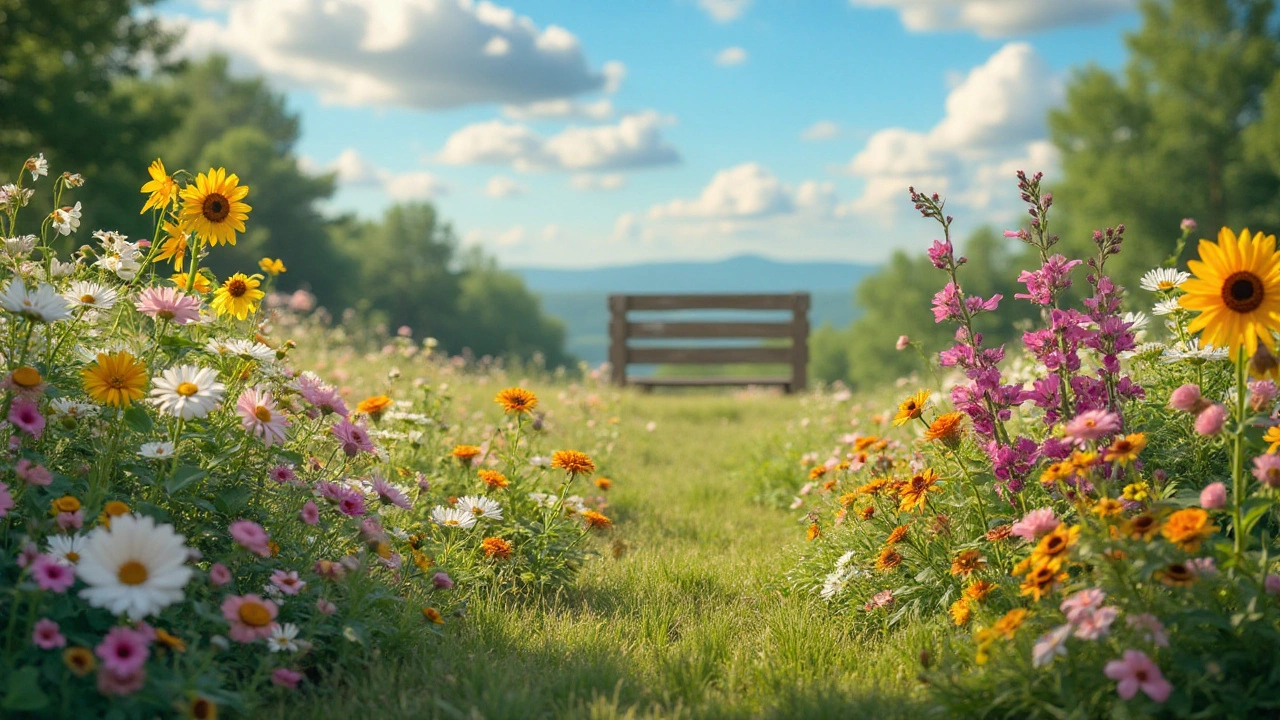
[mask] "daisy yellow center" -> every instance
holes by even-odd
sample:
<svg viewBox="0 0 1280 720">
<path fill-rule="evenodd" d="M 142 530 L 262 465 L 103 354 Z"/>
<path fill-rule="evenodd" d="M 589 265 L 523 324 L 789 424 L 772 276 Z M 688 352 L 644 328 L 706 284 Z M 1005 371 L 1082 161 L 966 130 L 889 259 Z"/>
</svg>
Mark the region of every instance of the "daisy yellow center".
<svg viewBox="0 0 1280 720">
<path fill-rule="evenodd" d="M 273 416 L 270 410 L 266 407 L 262 405 L 257 405 L 253 414 L 260 422 L 270 422 Z"/>
<path fill-rule="evenodd" d="M 1166 280 L 1163 280 L 1159 282 L 1157 287 L 1161 290 L 1169 290 L 1176 286 L 1170 281 Z"/>
<path fill-rule="evenodd" d="M 271 622 L 270 613 L 264 605 L 256 602 L 246 602 L 238 608 L 238 617 L 244 624 L 253 627 L 264 627 Z"/>
<path fill-rule="evenodd" d="M 451 518 L 446 520 L 443 524 L 449 526 L 457 526 L 461 523 L 457 520 Z"/>
<path fill-rule="evenodd" d="M 1265 296 L 1264 286 L 1261 278 L 1253 272 L 1245 271 L 1238 271 L 1230 275 L 1223 281 L 1221 295 L 1224 303 L 1228 309 L 1238 313 L 1248 313 L 1254 311 L 1263 303 Z"/>
<path fill-rule="evenodd" d="M 248 289 L 247 285 L 244 280 L 236 278 L 231 280 L 226 287 L 228 295 L 237 298 L 244 296 Z"/>
<path fill-rule="evenodd" d="M 148 571 L 145 565 L 135 560 L 130 560 L 121 565 L 118 571 L 118 578 L 120 582 L 126 585 L 133 586 L 140 585 L 146 582 L 148 578 Z"/>
<path fill-rule="evenodd" d="M 177 394 L 188 397 L 195 395 L 199 391 L 199 387 L 195 383 L 187 382 L 183 382 L 178 385 L 176 389 Z"/>
<path fill-rule="evenodd" d="M 210 193 L 204 199 L 202 204 L 201 213 L 208 221 L 216 223 L 225 220 L 229 214 L 231 209 L 231 203 L 225 196 L 219 193 Z"/>
<path fill-rule="evenodd" d="M 15 370 L 12 375 L 12 379 L 15 384 L 20 386 L 29 388 L 39 385 L 42 379 L 39 371 L 32 367 L 28 366 L 22 366 Z"/>
<path fill-rule="evenodd" d="M 80 558 L 79 554 L 73 551 L 69 551 L 64 555 L 65 559 L 72 563 L 77 563 Z"/>
<path fill-rule="evenodd" d="M 479 506 L 474 506 L 470 509 L 474 514 L 478 516 L 484 514 L 484 509 Z"/>
<path fill-rule="evenodd" d="M 86 304 L 96 304 L 96 299 L 94 295 L 88 294 L 83 294 L 80 299 L 81 303 Z"/>
</svg>

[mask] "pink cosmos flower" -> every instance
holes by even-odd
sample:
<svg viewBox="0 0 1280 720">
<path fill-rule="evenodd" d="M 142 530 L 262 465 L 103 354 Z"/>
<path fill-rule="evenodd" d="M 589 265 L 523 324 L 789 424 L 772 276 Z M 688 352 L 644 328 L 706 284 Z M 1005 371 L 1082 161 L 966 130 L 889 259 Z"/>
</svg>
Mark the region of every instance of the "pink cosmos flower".
<svg viewBox="0 0 1280 720">
<path fill-rule="evenodd" d="M 316 608 L 322 614 L 328 616 L 333 615 L 337 609 L 336 605 L 329 601 L 323 598 L 317 599 Z"/>
<path fill-rule="evenodd" d="M 1104 670 L 1106 676 L 1111 679 L 1117 681 L 1117 691 L 1120 698 L 1127 700 L 1133 698 L 1139 689 L 1158 704 L 1167 701 L 1173 687 L 1163 676 L 1158 666 L 1144 653 L 1137 650 L 1129 649 L 1124 651 L 1122 658 L 1108 662 Z"/>
<path fill-rule="evenodd" d="M 1049 631 L 1037 640 L 1033 647 L 1033 667 L 1043 667 L 1051 663 L 1055 656 L 1067 654 L 1065 643 L 1072 630 L 1072 625 L 1068 623 L 1057 627 Z"/>
<path fill-rule="evenodd" d="M 171 320 L 177 324 L 182 325 L 200 320 L 200 302 L 196 297 L 183 293 L 172 287 L 151 287 L 141 292 L 135 304 L 139 311 L 157 320 Z"/>
<path fill-rule="evenodd" d="M 1013 524 L 1011 530 L 1012 534 L 1029 542 L 1034 541 L 1039 537 L 1052 531 L 1057 528 L 1060 522 L 1055 516 L 1052 508 L 1039 508 L 1028 513 L 1024 518 Z"/>
<path fill-rule="evenodd" d="M 0 517 L 5 517 L 15 504 L 14 500 L 7 484 L 0 482 Z"/>
<path fill-rule="evenodd" d="M 230 570 L 223 563 L 214 563 L 209 570 L 209 578 L 212 585 L 220 587 L 232 582 L 232 575 Z"/>
<path fill-rule="evenodd" d="M 49 618 L 44 618 L 36 622 L 33 630 L 32 641 L 39 649 L 50 650 L 65 647 L 67 643 L 66 638 L 61 634 L 59 624 Z"/>
<path fill-rule="evenodd" d="M 11 424 L 35 438 L 39 438 L 45 429 L 46 423 L 44 416 L 40 413 L 37 404 L 32 400 L 25 398 L 17 398 L 12 401 L 7 419 Z"/>
<path fill-rule="evenodd" d="M 1099 588 L 1090 588 L 1078 592 L 1063 600 L 1059 608 L 1066 616 L 1069 623 L 1078 624 L 1084 616 L 1100 608 L 1106 597 L 1106 593 Z"/>
<path fill-rule="evenodd" d="M 243 643 L 249 643 L 269 637 L 278 611 L 277 604 L 256 594 L 247 594 L 242 596 L 228 596 L 224 601 L 221 608 L 224 617 L 230 625 L 229 635 L 231 639 Z"/>
<path fill-rule="evenodd" d="M 1142 631 L 1143 636 L 1148 642 L 1152 642 L 1156 647 L 1167 647 L 1169 643 L 1165 628 L 1157 617 L 1149 613 L 1140 614 L 1127 616 L 1126 621 L 1129 627 L 1135 630 Z"/>
<path fill-rule="evenodd" d="M 118 677 L 130 676 L 141 670 L 150 654 L 148 638 L 145 634 L 127 626 L 118 626 L 109 631 L 102 641 L 94 650 L 95 654 L 102 661 L 104 670 Z"/>
<path fill-rule="evenodd" d="M 272 554 L 269 544 L 270 536 L 258 523 L 243 519 L 232 522 L 229 528 L 230 533 L 236 542 L 247 549 L 263 557 L 268 557 Z"/>
<path fill-rule="evenodd" d="M 1261 380 L 1249 382 L 1249 406 L 1255 412 L 1262 412 L 1270 410 L 1280 392 L 1280 388 L 1273 380 Z"/>
<path fill-rule="evenodd" d="M 270 582 L 284 593 L 288 595 L 296 595 L 305 587 L 307 583 L 300 579 L 297 571 L 286 571 L 278 569 L 272 572 Z"/>
<path fill-rule="evenodd" d="M 1226 499 L 1226 491 L 1224 483 L 1220 482 L 1216 482 L 1204 487 L 1200 495 L 1200 503 L 1202 507 L 1207 510 L 1219 509 L 1225 505 Z"/>
<path fill-rule="evenodd" d="M 1199 386 L 1194 384 L 1184 384 L 1173 391 L 1170 396 L 1169 407 L 1178 411 L 1197 414 L 1206 408 L 1209 403 L 1203 399 Z"/>
<path fill-rule="evenodd" d="M 1120 419 L 1117 414 L 1104 410 L 1090 410 L 1079 414 L 1065 425 L 1064 430 L 1065 437 L 1079 446 L 1089 441 L 1096 441 L 1114 434 L 1120 429 Z"/>
<path fill-rule="evenodd" d="M 319 512 L 318 507 L 312 500 L 308 500 L 302 507 L 299 513 L 300 518 L 307 524 L 313 526 L 317 524 L 319 520 Z"/>
<path fill-rule="evenodd" d="M 317 376 L 309 372 L 305 372 L 295 381 L 294 386 L 302 396 L 305 402 L 313 406 L 323 414 L 336 414 L 344 418 L 350 413 L 338 391 L 332 386 L 325 383 Z"/>
<path fill-rule="evenodd" d="M 375 477 L 372 482 L 374 491 L 378 494 L 379 498 L 383 504 L 393 505 L 402 509 L 411 509 L 412 503 L 402 490 L 380 477 Z"/>
<path fill-rule="evenodd" d="M 278 444 L 283 445 L 286 439 L 285 429 L 291 424 L 279 410 L 270 391 L 256 388 L 249 388 L 240 395 L 236 405 L 236 411 L 245 430 L 262 440 L 267 447 Z"/>
<path fill-rule="evenodd" d="M 47 486 L 51 483 L 53 478 L 52 473 L 42 465 L 34 463 L 30 460 L 26 458 L 22 458 L 16 463 L 15 472 L 17 476 L 29 485 Z"/>
<path fill-rule="evenodd" d="M 75 576 L 74 568 L 60 564 L 55 557 L 42 554 L 35 558 L 31 565 L 31 573 L 40 589 L 60 594 L 64 592 L 74 584 Z"/>
<path fill-rule="evenodd" d="M 281 667 L 273 670 L 271 678 L 272 683 L 278 686 L 290 689 L 296 689 L 304 676 L 300 673 L 290 669 Z"/>
<path fill-rule="evenodd" d="M 287 465 L 279 465 L 272 468 L 269 472 L 269 477 L 278 483 L 291 483 L 297 480 L 297 476 L 293 469 Z"/>
<path fill-rule="evenodd" d="M 144 667 L 131 674 L 119 675 L 108 670 L 105 666 L 101 666 L 97 674 L 97 688 L 100 693 L 107 696 L 125 696 L 130 695 L 142 689 L 145 684 L 147 675 Z"/>
<path fill-rule="evenodd" d="M 366 429 L 362 426 L 345 419 L 332 427 L 332 433 L 339 441 L 345 454 L 349 457 L 354 457 L 362 451 L 373 452 L 374 444 Z"/>
<path fill-rule="evenodd" d="M 65 531 L 82 528 L 83 524 L 83 510 L 78 510 L 74 512 L 61 512 L 56 516 L 55 521 L 60 530 Z"/>
<path fill-rule="evenodd" d="M 906 335 L 900 335 L 895 345 L 896 350 L 900 351 L 906 349 L 910 344 L 910 338 Z"/>
<path fill-rule="evenodd" d="M 1075 637 L 1086 640 L 1096 640 L 1104 636 L 1108 633 L 1111 626 L 1118 617 L 1118 609 L 1114 607 L 1100 607 L 1081 616 L 1076 624 Z"/>
<path fill-rule="evenodd" d="M 348 491 L 339 499 L 338 508 L 343 514 L 354 517 L 359 517 L 364 515 L 367 511 L 364 497 L 353 491 Z"/>
<path fill-rule="evenodd" d="M 1194 424 L 1195 431 L 1202 436 L 1210 436 L 1215 435 L 1222 431 L 1228 414 L 1227 408 L 1221 404 L 1213 404 L 1203 410 L 1198 414 Z"/>
<path fill-rule="evenodd" d="M 1253 462 L 1255 467 L 1251 472 L 1259 481 L 1271 488 L 1280 487 L 1280 455 L 1264 454 L 1254 458 Z"/>
</svg>

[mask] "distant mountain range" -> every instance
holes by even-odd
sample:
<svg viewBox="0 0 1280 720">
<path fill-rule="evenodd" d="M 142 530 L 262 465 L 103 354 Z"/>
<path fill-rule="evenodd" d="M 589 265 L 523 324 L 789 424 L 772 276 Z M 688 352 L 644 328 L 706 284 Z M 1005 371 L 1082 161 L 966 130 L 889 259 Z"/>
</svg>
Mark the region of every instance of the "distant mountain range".
<svg viewBox="0 0 1280 720">
<path fill-rule="evenodd" d="M 840 262 L 787 262 L 751 255 L 743 255 L 719 261 L 661 262 L 579 269 L 511 268 L 512 272 L 522 277 L 529 288 L 540 296 L 544 310 L 565 323 L 568 335 L 566 344 L 569 352 L 594 365 L 606 361 L 608 346 L 608 322 L 607 295 L 611 293 L 774 293 L 809 292 L 813 296 L 809 322 L 814 329 L 827 322 L 839 328 L 847 325 L 858 315 L 853 300 L 853 289 L 863 278 L 879 269 L 875 265 Z"/>
</svg>

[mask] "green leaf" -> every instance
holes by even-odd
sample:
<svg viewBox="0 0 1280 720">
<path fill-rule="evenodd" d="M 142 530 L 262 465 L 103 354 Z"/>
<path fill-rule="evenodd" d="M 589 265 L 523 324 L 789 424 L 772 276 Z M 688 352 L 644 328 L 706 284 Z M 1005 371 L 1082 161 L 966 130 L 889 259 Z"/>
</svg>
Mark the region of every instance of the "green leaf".
<svg viewBox="0 0 1280 720">
<path fill-rule="evenodd" d="M 152 419 L 143 406 L 134 404 L 130 406 L 124 413 L 124 419 L 127 426 L 134 431 L 142 433 L 150 433 L 153 427 Z"/>
<path fill-rule="evenodd" d="M 250 498 L 251 492 L 250 488 L 242 486 L 225 489 L 214 497 L 213 503 L 221 513 L 228 515 L 238 514 L 247 504 Z"/>
<path fill-rule="evenodd" d="M 0 706 L 7 710 L 22 711 L 36 711 L 45 708 L 49 702 L 48 696 L 40 689 L 38 681 L 38 670 L 30 665 L 19 669 L 10 676 L 8 689 L 4 699 Z"/>
<path fill-rule="evenodd" d="M 165 482 L 164 487 L 165 491 L 170 495 L 175 495 L 182 490 L 207 477 L 207 473 L 199 467 L 188 466 L 184 465 L 178 467 L 173 476 Z"/>
</svg>

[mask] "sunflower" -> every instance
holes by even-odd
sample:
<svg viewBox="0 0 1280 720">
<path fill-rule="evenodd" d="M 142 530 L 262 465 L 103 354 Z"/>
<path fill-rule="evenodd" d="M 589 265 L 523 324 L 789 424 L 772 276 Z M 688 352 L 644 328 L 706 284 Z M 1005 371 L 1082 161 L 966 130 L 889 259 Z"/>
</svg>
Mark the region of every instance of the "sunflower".
<svg viewBox="0 0 1280 720">
<path fill-rule="evenodd" d="M 929 390 L 922 390 L 917 393 L 905 399 L 899 404 L 897 412 L 894 417 L 893 422 L 894 426 L 901 426 L 914 419 L 919 418 L 930 395 Z"/>
<path fill-rule="evenodd" d="M 259 287 L 262 276 L 258 274 L 246 276 L 242 273 L 236 273 L 230 277 L 216 290 L 211 305 L 218 315 L 230 315 L 239 320 L 245 320 L 250 313 L 256 312 L 259 304 L 265 294 Z"/>
<path fill-rule="evenodd" d="M 1159 524 L 1157 519 L 1153 515 L 1147 514 L 1141 514 L 1130 519 L 1121 526 L 1121 533 L 1133 539 L 1140 539 L 1146 541 L 1150 541 L 1155 536 L 1159 529 Z"/>
<path fill-rule="evenodd" d="M 1045 595 L 1051 592 L 1056 586 L 1067 578 L 1067 573 L 1061 572 L 1055 563 L 1048 563 L 1037 566 L 1026 575 L 1020 587 L 1020 595 L 1030 595 L 1034 601 L 1038 601 Z"/>
<path fill-rule="evenodd" d="M 150 208 L 163 209 L 176 200 L 179 190 L 177 185 L 173 178 L 168 175 L 161 159 L 157 159 L 149 166 L 148 171 L 152 179 L 141 187 L 140 192 L 151 194 L 139 214 L 145 214 Z"/>
<path fill-rule="evenodd" d="M 1146 433 L 1134 433 L 1116 439 L 1106 450 L 1103 456 L 1105 462 L 1116 462 L 1125 465 L 1135 460 L 1147 444 Z"/>
<path fill-rule="evenodd" d="M 1093 507 L 1093 512 L 1099 516 L 1104 518 L 1117 516 L 1121 514 L 1124 508 L 1123 504 L 1120 501 L 1113 498 L 1102 498 L 1097 501 Z"/>
<path fill-rule="evenodd" d="M 1208 513 L 1200 508 L 1188 508 L 1172 513 L 1166 520 L 1161 530 L 1162 535 L 1181 549 L 1187 552 L 1196 552 L 1199 548 L 1202 541 L 1213 535 L 1218 529 L 1209 519 Z"/>
<path fill-rule="evenodd" d="M 99 353 L 95 362 L 82 369 L 82 381 L 85 390 L 94 401 L 114 407 L 129 407 L 133 401 L 141 399 L 148 383 L 145 366 L 136 362 L 130 353 L 123 351 L 109 354 Z"/>
<path fill-rule="evenodd" d="M 926 468 L 912 478 L 899 492 L 900 501 L 899 512 L 909 512 L 924 506 L 929 493 L 941 492 L 941 488 L 935 487 L 940 477 L 931 469 Z"/>
<path fill-rule="evenodd" d="M 1081 530 L 1079 525 L 1068 527 L 1061 523 L 1057 528 L 1042 537 L 1032 552 L 1030 560 L 1033 567 L 1049 564 L 1059 565 L 1065 560 L 1068 550 L 1077 543 Z"/>
<path fill-rule="evenodd" d="M 189 185 L 181 191 L 183 203 L 180 213 L 180 219 L 185 229 L 195 232 L 198 237 L 213 246 L 225 243 L 236 245 L 236 232 L 245 232 L 244 222 L 251 207 L 241 201 L 249 192 L 249 186 L 240 186 L 238 175 L 226 173 L 225 168 L 211 169 L 207 174 L 200 173 L 193 184 Z"/>
<path fill-rule="evenodd" d="M 519 387 L 512 387 L 500 391 L 495 398 L 495 402 L 503 406 L 505 412 L 513 414 L 530 413 L 538 404 L 538 399 L 534 393 Z"/>
<path fill-rule="evenodd" d="M 188 250 L 187 234 L 175 225 L 167 221 L 162 225 L 165 238 L 162 242 L 155 258 L 156 263 L 172 259 L 175 271 L 181 272 L 184 265 L 184 260 Z"/>
<path fill-rule="evenodd" d="M 208 293 L 212 288 L 212 282 L 202 269 L 196 275 L 194 283 L 195 292 L 202 295 Z M 171 279 L 180 290 L 189 291 L 190 287 L 188 274 L 180 272 L 171 276 Z"/>
<path fill-rule="evenodd" d="M 1275 235 L 1252 234 L 1245 228 L 1238 237 L 1227 227 L 1220 230 L 1217 244 L 1201 239 L 1198 250 L 1200 259 L 1187 261 L 1194 277 L 1183 284 L 1184 294 L 1177 299 L 1182 307 L 1199 313 L 1187 327 L 1190 332 L 1201 332 L 1201 343 L 1233 351 L 1242 347 L 1251 355 L 1256 351 L 1259 337 L 1270 344 L 1272 332 L 1280 331 L 1280 255 L 1276 251 Z"/>
<path fill-rule="evenodd" d="M 964 413 L 956 411 L 943 414 L 936 417 L 925 432 L 923 437 L 928 441 L 938 441 L 948 446 L 954 445 L 960 439 L 963 429 Z"/>
</svg>

